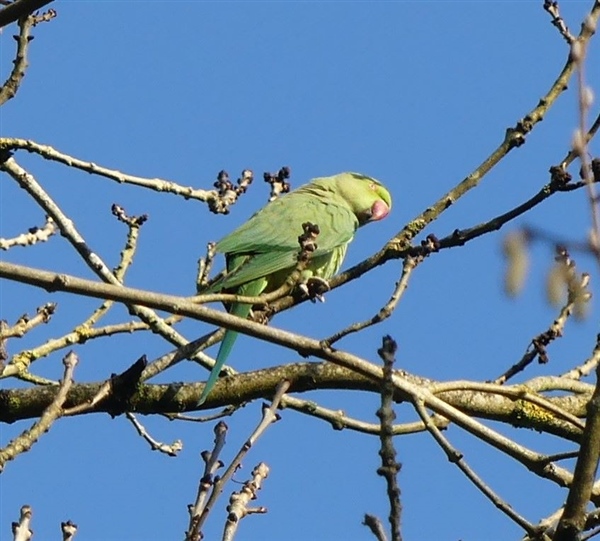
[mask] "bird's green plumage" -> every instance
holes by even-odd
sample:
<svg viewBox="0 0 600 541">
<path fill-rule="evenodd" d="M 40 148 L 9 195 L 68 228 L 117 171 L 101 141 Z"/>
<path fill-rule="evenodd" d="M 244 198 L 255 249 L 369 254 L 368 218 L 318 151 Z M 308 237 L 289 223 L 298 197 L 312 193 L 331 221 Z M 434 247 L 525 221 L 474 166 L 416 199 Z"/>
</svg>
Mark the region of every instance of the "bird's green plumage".
<svg viewBox="0 0 600 541">
<path fill-rule="evenodd" d="M 327 279 L 331 277 L 339 270 L 351 241 L 357 228 L 369 222 L 383 218 L 391 208 L 391 196 L 385 187 L 377 180 L 355 173 L 343 173 L 330 177 L 318 178 L 292 192 L 277 199 L 252 216 L 249 220 L 216 244 L 216 252 L 226 254 L 227 273 L 211 286 L 209 291 L 232 291 L 240 295 L 255 296 L 274 290 L 281 285 L 296 266 L 299 249 L 298 238 L 302 233 L 302 223 L 309 222 L 318 225 L 320 232 L 316 240 L 317 248 L 312 254 L 305 275 L 312 275 Z M 213 386 L 237 336 L 237 332 L 228 330 L 221 344 L 216 361 L 198 403 L 202 404 Z M 229 307 L 230 314 L 246 318 L 252 308 L 247 304 L 235 303 Z"/>
</svg>

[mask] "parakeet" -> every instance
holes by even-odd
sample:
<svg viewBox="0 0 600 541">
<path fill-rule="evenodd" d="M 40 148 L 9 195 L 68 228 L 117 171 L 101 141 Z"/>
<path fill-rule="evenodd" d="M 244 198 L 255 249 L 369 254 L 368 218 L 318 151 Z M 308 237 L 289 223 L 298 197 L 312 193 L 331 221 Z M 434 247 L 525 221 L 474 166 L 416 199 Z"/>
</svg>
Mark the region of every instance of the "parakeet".
<svg viewBox="0 0 600 541">
<path fill-rule="evenodd" d="M 269 203 L 246 222 L 216 244 L 215 251 L 226 256 L 226 273 L 205 292 L 226 291 L 246 296 L 255 296 L 272 291 L 281 286 L 296 266 L 299 249 L 298 238 L 302 231 L 302 224 L 308 222 L 318 225 L 320 231 L 316 240 L 317 248 L 311 255 L 307 268 L 303 274 L 303 281 L 312 276 L 328 280 L 339 270 L 355 231 L 362 225 L 385 218 L 392 207 L 390 192 L 377 180 L 357 173 L 345 172 L 334 176 L 317 178 L 295 190 Z M 235 331 L 227 330 L 219 349 L 215 363 L 197 405 L 203 404 L 214 385 L 238 335 Z M 227 307 L 230 313 L 242 318 L 248 317 L 252 305 L 235 303 Z"/>
</svg>

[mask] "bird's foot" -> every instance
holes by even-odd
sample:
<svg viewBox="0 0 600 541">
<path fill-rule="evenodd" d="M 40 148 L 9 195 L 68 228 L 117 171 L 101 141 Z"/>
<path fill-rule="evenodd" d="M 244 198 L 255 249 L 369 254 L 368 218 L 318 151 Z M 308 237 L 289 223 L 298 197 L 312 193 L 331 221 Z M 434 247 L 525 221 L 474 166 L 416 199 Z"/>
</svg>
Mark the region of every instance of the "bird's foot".
<svg viewBox="0 0 600 541">
<path fill-rule="evenodd" d="M 299 289 L 303 292 L 305 296 L 309 298 L 313 303 L 317 301 L 325 302 L 324 294 L 331 289 L 328 282 L 325 279 L 315 276 L 309 278 L 306 282 L 299 284 Z"/>
<path fill-rule="evenodd" d="M 250 317 L 253 321 L 264 325 L 268 324 L 269 321 L 272 315 L 272 309 L 268 308 L 263 310 L 252 310 Z"/>
</svg>

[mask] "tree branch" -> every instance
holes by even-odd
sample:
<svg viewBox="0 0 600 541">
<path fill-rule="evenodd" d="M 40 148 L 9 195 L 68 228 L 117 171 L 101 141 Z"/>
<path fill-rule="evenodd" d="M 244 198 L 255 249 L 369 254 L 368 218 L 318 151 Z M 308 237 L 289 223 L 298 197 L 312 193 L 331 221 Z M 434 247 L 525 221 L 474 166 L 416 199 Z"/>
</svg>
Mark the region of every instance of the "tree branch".
<svg viewBox="0 0 600 541">
<path fill-rule="evenodd" d="M 15 0 L 0 10 L 0 28 L 5 26 L 40 9 L 54 0 Z"/>
</svg>

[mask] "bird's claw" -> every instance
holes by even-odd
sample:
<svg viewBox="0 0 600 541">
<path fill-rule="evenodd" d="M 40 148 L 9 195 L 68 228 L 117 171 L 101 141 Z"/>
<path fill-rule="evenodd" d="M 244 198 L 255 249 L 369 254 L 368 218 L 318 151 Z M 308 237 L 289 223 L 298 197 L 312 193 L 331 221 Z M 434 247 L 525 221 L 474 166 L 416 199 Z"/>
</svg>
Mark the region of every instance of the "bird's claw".
<svg viewBox="0 0 600 541">
<path fill-rule="evenodd" d="M 329 284 L 325 279 L 315 276 L 313 276 L 303 283 L 299 284 L 299 289 L 303 292 L 305 296 L 309 298 L 313 303 L 317 301 L 325 302 L 324 292 L 325 293 L 330 290 Z"/>
</svg>

